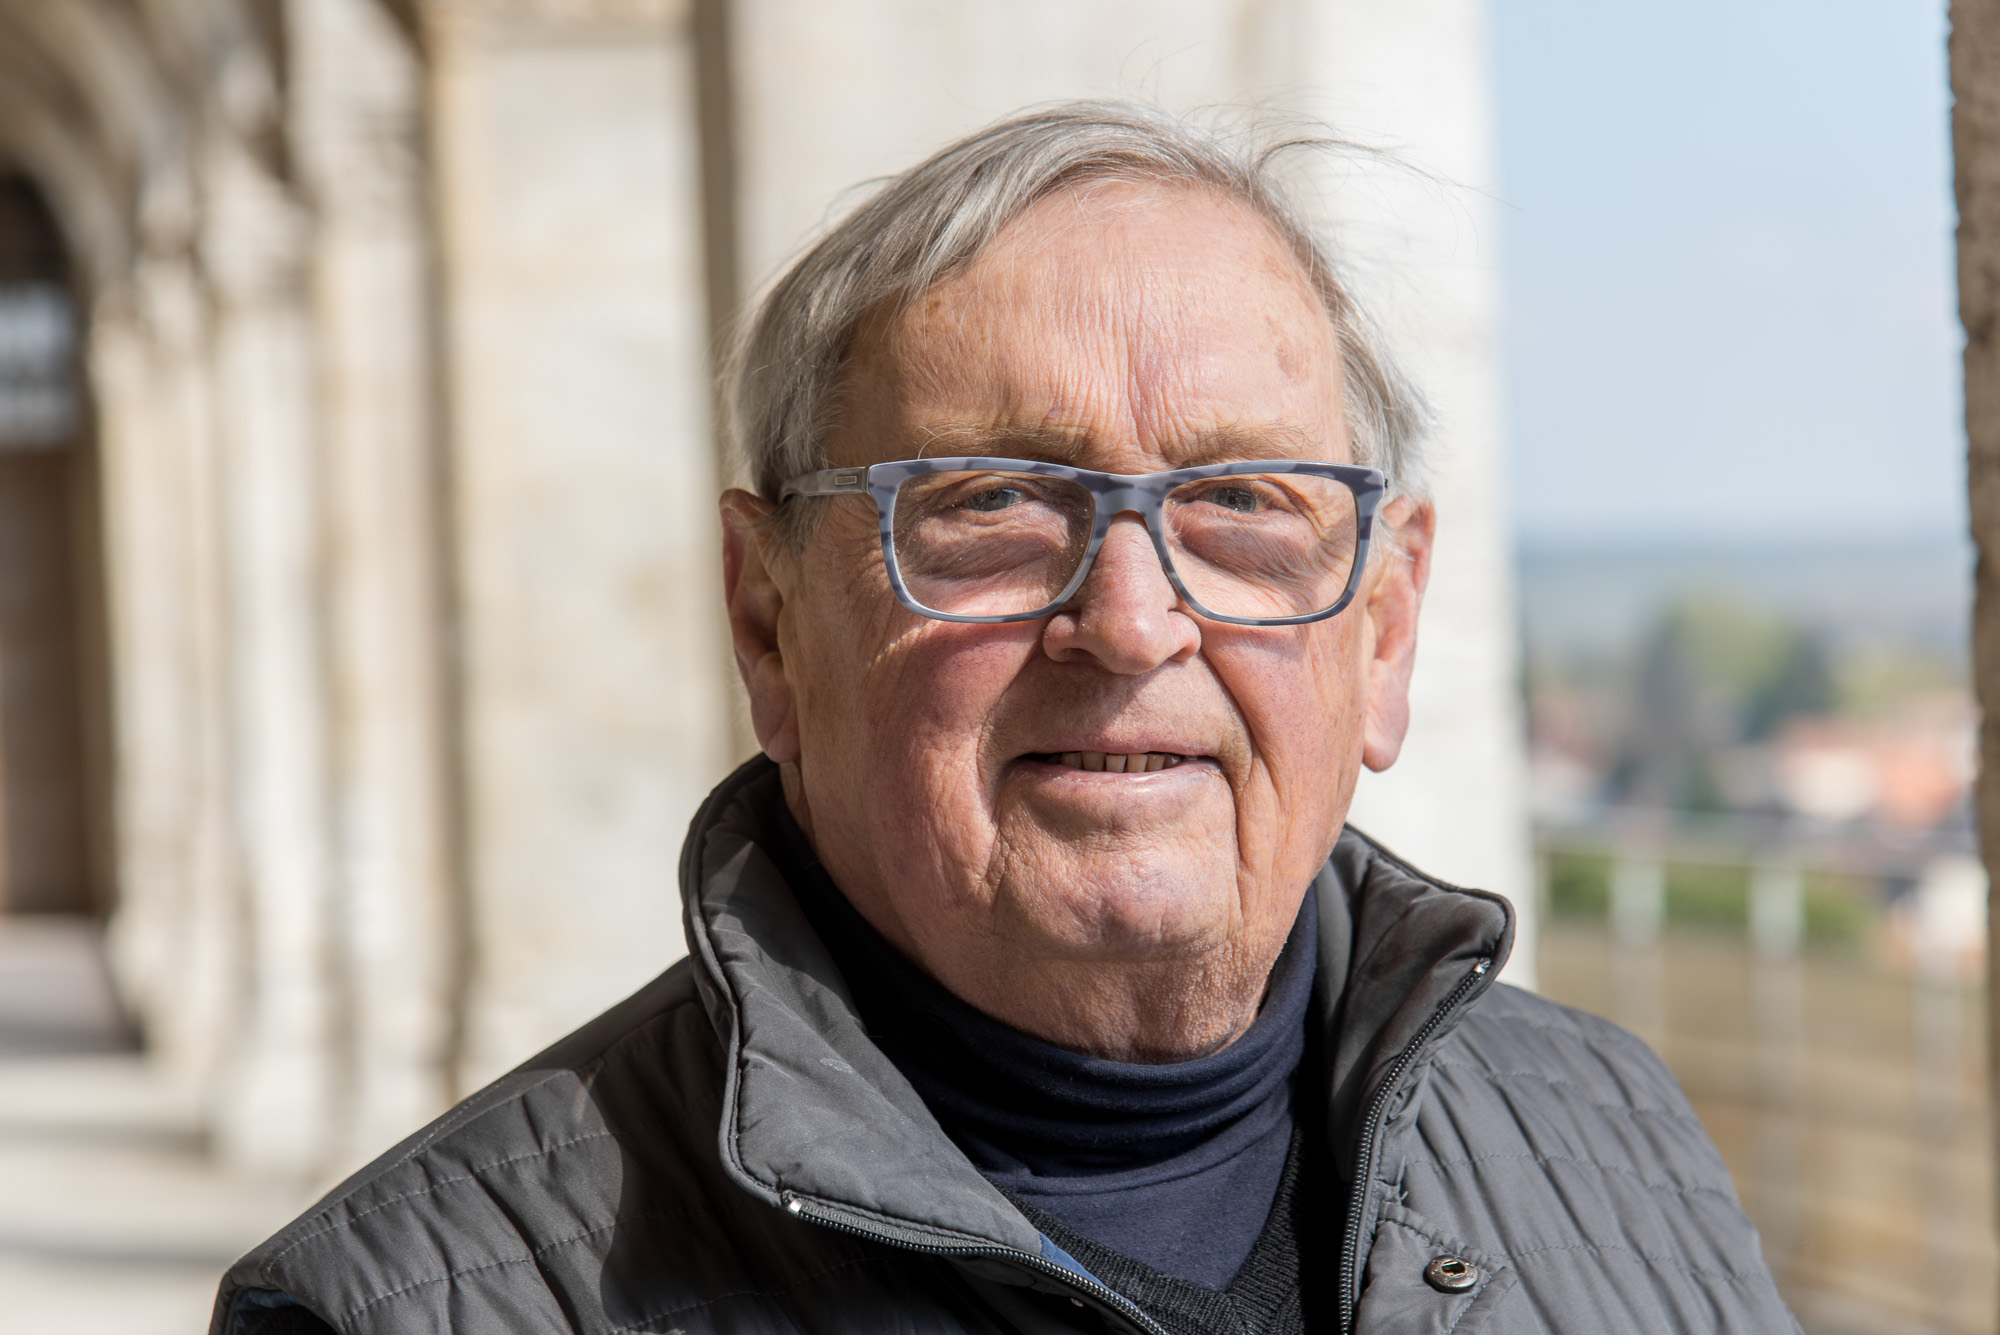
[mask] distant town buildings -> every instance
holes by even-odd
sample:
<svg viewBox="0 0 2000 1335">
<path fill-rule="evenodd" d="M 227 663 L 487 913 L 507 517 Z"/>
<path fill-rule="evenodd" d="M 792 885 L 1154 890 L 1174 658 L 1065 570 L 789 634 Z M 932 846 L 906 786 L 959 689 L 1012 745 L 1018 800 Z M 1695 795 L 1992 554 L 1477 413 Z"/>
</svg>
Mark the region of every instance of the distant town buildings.
<svg viewBox="0 0 2000 1335">
<path fill-rule="evenodd" d="M 1745 569 L 1743 591 L 1723 593 L 1711 568 L 1698 588 L 1660 591 L 1649 619 L 1634 621 L 1623 643 L 1529 642 L 1530 773 L 1536 818 L 1558 845 L 1594 842 L 1609 853 L 1738 869 L 1746 888 L 1754 865 L 1791 861 L 1873 886 L 1874 948 L 1883 959 L 1959 977 L 1985 957 L 1984 875 L 1971 855 L 1971 799 L 1975 781 L 1978 717 L 1967 687 L 1963 641 L 1902 622 L 1900 606 L 1853 610 L 1843 625 L 1815 620 L 1815 597 L 1801 597 L 1790 607 L 1745 595 L 1757 572 Z M 1837 585 L 1844 573 L 1830 563 L 1825 579 Z"/>
</svg>

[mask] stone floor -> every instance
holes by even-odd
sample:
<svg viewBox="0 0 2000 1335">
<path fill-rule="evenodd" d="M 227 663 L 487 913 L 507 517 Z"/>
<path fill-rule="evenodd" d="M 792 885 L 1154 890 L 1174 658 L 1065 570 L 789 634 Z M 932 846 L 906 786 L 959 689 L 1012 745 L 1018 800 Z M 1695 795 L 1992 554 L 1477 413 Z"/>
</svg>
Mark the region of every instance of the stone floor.
<svg viewBox="0 0 2000 1335">
<path fill-rule="evenodd" d="M 204 1330 L 217 1278 L 232 1259 L 295 1214 L 305 1202 L 297 1188 L 231 1177 L 206 1161 L 194 1100 L 159 1077 L 136 1051 L 111 996 L 94 927 L 75 920 L 0 918 L 0 1335 L 195 1335 Z"/>
</svg>

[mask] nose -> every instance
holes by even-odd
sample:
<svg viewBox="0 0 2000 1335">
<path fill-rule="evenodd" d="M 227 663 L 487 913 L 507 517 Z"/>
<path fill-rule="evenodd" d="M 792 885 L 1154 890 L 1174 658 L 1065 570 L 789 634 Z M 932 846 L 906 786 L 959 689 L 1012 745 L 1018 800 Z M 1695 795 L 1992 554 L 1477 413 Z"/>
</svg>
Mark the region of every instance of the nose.
<svg viewBox="0 0 2000 1335">
<path fill-rule="evenodd" d="M 1082 654 L 1114 673 L 1136 676 L 1170 662 L 1184 662 L 1200 649 L 1200 624 L 1183 606 L 1137 514 L 1126 513 L 1114 519 L 1087 579 L 1069 603 L 1048 621 L 1043 636 L 1044 650 L 1056 661 L 1067 662 Z"/>
</svg>

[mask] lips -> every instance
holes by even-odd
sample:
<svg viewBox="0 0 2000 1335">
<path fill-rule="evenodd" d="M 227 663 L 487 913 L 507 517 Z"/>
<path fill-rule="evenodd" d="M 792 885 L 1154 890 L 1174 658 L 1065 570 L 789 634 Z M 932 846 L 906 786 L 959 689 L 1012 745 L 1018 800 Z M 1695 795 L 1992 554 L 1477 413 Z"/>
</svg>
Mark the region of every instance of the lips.
<svg viewBox="0 0 2000 1335">
<path fill-rule="evenodd" d="M 1158 772 L 1181 764 L 1191 758 L 1182 754 L 1152 751 L 1133 753 L 1094 751 L 1066 751 L 1036 754 L 1030 758 L 1068 768 L 1091 772 L 1130 773 Z"/>
</svg>

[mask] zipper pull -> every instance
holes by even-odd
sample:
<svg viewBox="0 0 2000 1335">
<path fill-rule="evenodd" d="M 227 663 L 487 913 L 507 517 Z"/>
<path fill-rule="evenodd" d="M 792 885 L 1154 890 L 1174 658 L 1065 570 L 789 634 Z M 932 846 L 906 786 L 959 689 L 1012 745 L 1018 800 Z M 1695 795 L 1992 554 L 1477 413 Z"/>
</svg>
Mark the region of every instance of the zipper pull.
<svg viewBox="0 0 2000 1335">
<path fill-rule="evenodd" d="M 1474 971 L 1475 975 L 1483 975 L 1487 972 L 1491 965 L 1491 958 L 1480 959 L 1476 964 Z"/>
</svg>

